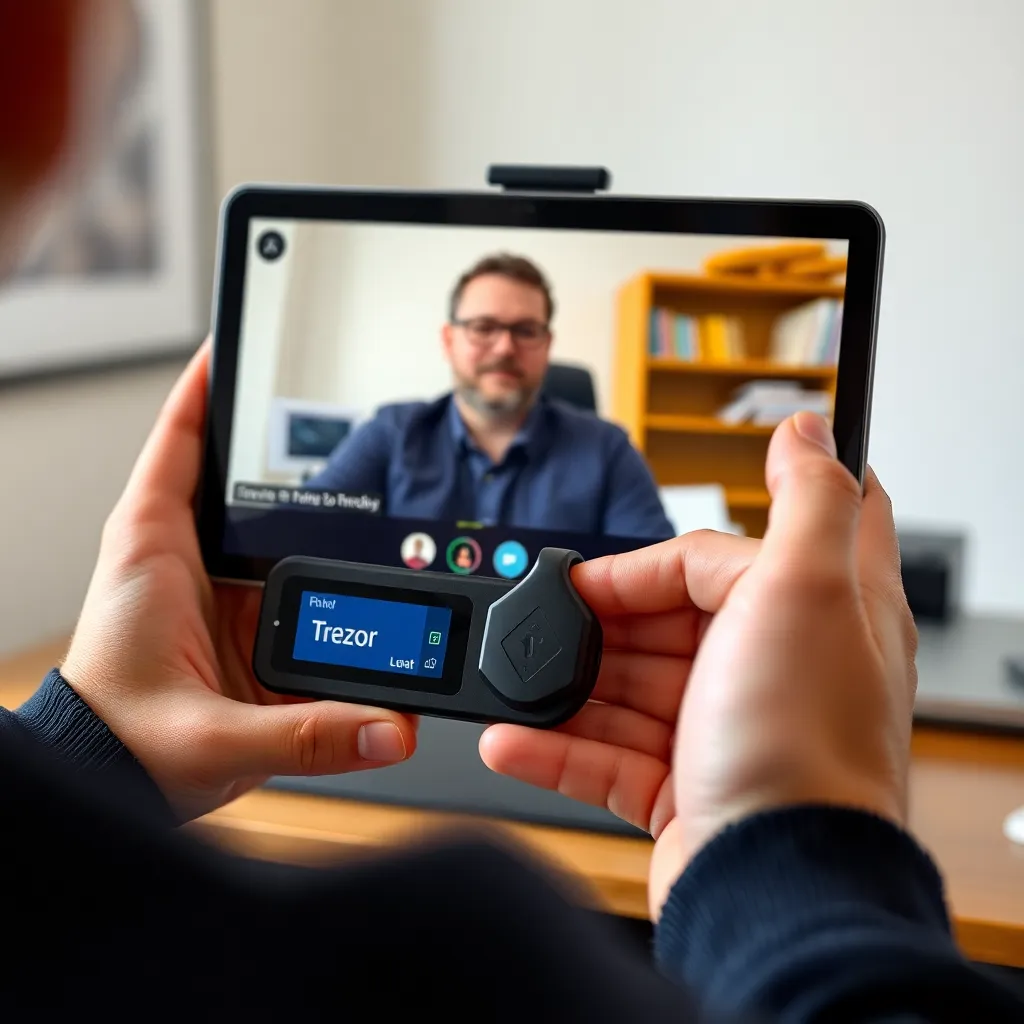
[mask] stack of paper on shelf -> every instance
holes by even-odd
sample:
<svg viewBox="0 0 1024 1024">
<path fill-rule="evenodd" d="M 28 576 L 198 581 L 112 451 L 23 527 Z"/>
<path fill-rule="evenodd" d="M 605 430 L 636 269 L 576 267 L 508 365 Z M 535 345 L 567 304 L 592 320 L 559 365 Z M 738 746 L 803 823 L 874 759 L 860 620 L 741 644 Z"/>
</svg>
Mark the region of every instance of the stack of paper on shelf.
<svg viewBox="0 0 1024 1024">
<path fill-rule="evenodd" d="M 731 401 L 717 412 L 717 418 L 723 422 L 733 424 L 752 423 L 756 425 L 774 425 L 799 411 L 812 411 L 828 417 L 832 410 L 832 397 L 829 392 L 807 389 L 794 381 L 768 381 L 750 381 L 735 392 Z"/>
</svg>

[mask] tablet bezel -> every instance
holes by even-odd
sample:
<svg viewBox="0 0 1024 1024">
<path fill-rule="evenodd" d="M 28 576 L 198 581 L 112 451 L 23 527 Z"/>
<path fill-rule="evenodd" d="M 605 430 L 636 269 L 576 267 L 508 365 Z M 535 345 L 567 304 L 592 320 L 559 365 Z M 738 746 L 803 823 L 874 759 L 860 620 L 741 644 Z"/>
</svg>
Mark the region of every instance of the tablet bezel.
<svg viewBox="0 0 1024 1024">
<path fill-rule="evenodd" d="M 833 422 L 840 460 L 862 481 L 866 464 L 885 235 L 883 222 L 872 206 L 856 201 L 738 199 L 576 195 L 534 193 L 401 191 L 260 185 L 245 185 L 233 191 L 224 202 L 221 213 L 203 465 L 195 515 L 206 570 L 215 579 L 262 583 L 275 559 L 224 554 L 222 550 L 226 511 L 226 496 L 250 221 L 260 219 L 609 231 L 784 238 L 849 240 L 848 263 Z"/>
</svg>

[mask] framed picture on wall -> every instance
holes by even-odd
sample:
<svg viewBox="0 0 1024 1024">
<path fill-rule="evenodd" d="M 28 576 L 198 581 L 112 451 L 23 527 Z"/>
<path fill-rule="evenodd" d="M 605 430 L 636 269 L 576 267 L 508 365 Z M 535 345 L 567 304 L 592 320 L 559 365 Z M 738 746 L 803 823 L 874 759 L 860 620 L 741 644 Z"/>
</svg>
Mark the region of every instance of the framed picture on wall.
<svg viewBox="0 0 1024 1024">
<path fill-rule="evenodd" d="M 48 212 L 15 275 L 0 292 L 0 380 L 185 352 L 196 347 L 207 327 L 211 239 L 200 226 L 209 185 L 200 95 L 203 59 L 200 16 L 193 0 L 133 0 L 133 13 L 107 40 L 133 59 L 109 65 L 126 68 L 117 85 L 118 100 L 102 146 L 73 191 L 68 191 Z"/>
</svg>

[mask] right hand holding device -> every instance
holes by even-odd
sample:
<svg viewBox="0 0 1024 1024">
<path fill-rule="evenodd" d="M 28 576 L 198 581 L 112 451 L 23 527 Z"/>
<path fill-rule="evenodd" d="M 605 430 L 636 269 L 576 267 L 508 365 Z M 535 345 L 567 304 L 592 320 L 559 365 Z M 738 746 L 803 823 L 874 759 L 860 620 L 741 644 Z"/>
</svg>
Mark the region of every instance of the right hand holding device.
<svg viewBox="0 0 1024 1024">
<path fill-rule="evenodd" d="M 650 908 L 657 915 L 672 885 L 698 850 L 724 828 L 754 813 L 800 804 L 828 804 L 859 808 L 905 825 L 909 752 L 916 679 L 916 631 L 902 588 L 897 540 L 888 497 L 870 471 L 863 495 L 855 478 L 838 462 L 828 422 L 807 413 L 782 423 L 771 443 L 765 476 L 772 499 L 769 527 L 762 543 L 700 532 L 648 549 L 586 562 L 573 572 L 574 585 L 603 621 L 607 655 L 595 699 L 556 733 L 509 725 L 493 725 L 481 739 L 481 754 L 491 769 L 607 808 L 651 832 L 657 841 L 651 867 Z"/>
</svg>

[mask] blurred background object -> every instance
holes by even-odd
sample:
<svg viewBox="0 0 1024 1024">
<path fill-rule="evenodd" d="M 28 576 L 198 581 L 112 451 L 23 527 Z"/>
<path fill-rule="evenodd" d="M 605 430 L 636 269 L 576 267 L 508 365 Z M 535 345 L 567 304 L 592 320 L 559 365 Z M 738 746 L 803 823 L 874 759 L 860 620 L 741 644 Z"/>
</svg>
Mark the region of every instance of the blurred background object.
<svg viewBox="0 0 1024 1024">
<path fill-rule="evenodd" d="M 116 89 L 116 105 L 105 138 L 105 148 L 88 172 L 79 192 L 54 209 L 28 251 L 20 275 L 22 279 L 93 277 L 112 274 L 149 275 L 157 269 L 159 253 L 158 239 L 159 219 L 155 162 L 160 144 L 160 122 L 166 114 L 160 108 L 155 47 L 162 43 L 147 3 L 134 3 L 135 18 L 125 43 L 134 52 Z"/>
<path fill-rule="evenodd" d="M 192 1 L 164 5 L 154 0 L 108 1 L 106 18 L 94 23 L 103 66 L 110 69 L 111 108 L 90 102 L 91 92 L 82 92 L 83 123 L 95 129 L 64 170 L 64 191 L 47 207 L 15 275 L 0 292 L 0 380 L 71 371 L 128 360 L 178 357 L 194 348 L 207 329 L 212 265 L 211 172 L 206 121 L 205 13 Z"/>
<path fill-rule="evenodd" d="M 1024 136 L 1016 127 L 1024 91 L 1024 4 L 999 0 L 924 9 L 914 0 L 866 0 L 858 4 L 744 0 L 718 6 L 687 0 L 639 0 L 632 5 L 522 0 L 513 8 L 464 0 L 374 0 L 212 0 L 199 4 L 196 36 L 175 46 L 175 74 L 189 76 L 199 103 L 173 105 L 171 121 L 207 134 L 196 150 L 209 187 L 199 220 L 198 255 L 208 261 L 214 248 L 217 200 L 242 180 L 413 187 L 482 188 L 487 165 L 497 161 L 605 165 L 621 193 L 852 198 L 870 202 L 883 214 L 888 234 L 870 453 L 907 532 L 964 535 L 965 549 L 960 600 L 966 612 L 1024 617 L 1024 485 L 1019 400 L 1024 350 L 1018 304 L 1024 198 L 1018 183 Z M 0 538 L 7 580 L 0 617 L 0 649 L 12 650 L 71 628 L 91 569 L 102 520 L 123 484 L 132 460 L 183 359 L 8 386 L 0 396 L 0 474 L 12 485 Z M 140 267 L 157 266 L 173 223 L 158 217 L 148 237 L 145 203 L 117 207 L 133 243 L 120 249 Z M 172 310 L 145 324 L 169 343 L 186 343 Z M 73 343 L 81 323 L 66 310 L 49 335 Z M 149 150 L 153 181 L 160 180 L 159 143 Z M 199 305 L 205 321 L 210 272 L 207 261 Z"/>
</svg>

